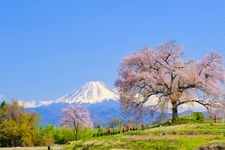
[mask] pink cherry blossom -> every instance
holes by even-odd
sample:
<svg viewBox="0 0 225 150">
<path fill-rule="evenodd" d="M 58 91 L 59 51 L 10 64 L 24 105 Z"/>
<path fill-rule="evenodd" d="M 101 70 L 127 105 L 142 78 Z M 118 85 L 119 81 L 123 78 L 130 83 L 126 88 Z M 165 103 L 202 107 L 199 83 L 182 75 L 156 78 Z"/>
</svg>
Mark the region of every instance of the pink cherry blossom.
<svg viewBox="0 0 225 150">
<path fill-rule="evenodd" d="M 75 134 L 75 139 L 78 139 L 78 131 L 79 127 L 83 127 L 88 128 L 93 126 L 93 123 L 89 116 L 89 112 L 81 105 L 70 105 L 70 106 L 64 109 L 63 110 L 64 117 L 61 120 L 61 124 L 64 126 L 66 126 L 74 128 Z"/>
</svg>

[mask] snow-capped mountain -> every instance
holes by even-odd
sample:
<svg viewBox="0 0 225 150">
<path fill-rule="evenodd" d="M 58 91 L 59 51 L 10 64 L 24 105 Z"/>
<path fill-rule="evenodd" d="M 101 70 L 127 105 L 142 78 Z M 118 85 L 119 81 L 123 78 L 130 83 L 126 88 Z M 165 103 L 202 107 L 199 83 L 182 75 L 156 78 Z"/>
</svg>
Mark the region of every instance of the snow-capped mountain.
<svg viewBox="0 0 225 150">
<path fill-rule="evenodd" d="M 99 81 L 93 81 L 87 83 L 82 87 L 71 92 L 57 99 L 55 102 L 56 103 L 62 102 L 71 104 L 72 103 L 87 103 L 91 104 L 94 103 L 98 103 L 107 100 L 118 100 L 118 95 L 114 92 L 108 88 L 107 88 L 103 82 Z"/>
<path fill-rule="evenodd" d="M 87 83 L 83 86 L 82 87 L 72 91 L 73 92 L 68 93 L 61 97 L 57 98 L 53 100 L 49 100 L 33 101 L 35 100 L 27 101 L 19 101 L 20 105 L 24 106 L 26 108 L 34 108 L 43 106 L 47 106 L 52 104 L 63 103 L 74 104 L 72 103 L 87 104 L 91 104 L 100 103 L 109 100 L 118 101 L 118 96 L 117 92 L 110 89 L 101 81 L 92 81 Z"/>
</svg>

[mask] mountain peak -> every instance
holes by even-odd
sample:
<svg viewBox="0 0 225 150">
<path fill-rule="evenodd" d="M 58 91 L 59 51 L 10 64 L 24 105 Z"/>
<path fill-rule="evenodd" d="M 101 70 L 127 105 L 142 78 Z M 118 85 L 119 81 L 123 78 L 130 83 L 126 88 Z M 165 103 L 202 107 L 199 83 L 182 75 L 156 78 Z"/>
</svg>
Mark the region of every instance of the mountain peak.
<svg viewBox="0 0 225 150">
<path fill-rule="evenodd" d="M 89 81 L 91 82 L 87 82 L 82 88 L 83 88 L 87 89 L 92 90 L 96 88 L 107 88 L 103 82 L 101 81 Z"/>
<path fill-rule="evenodd" d="M 105 100 L 117 100 L 118 98 L 118 97 L 111 89 L 107 88 L 103 82 L 101 81 L 92 81 L 85 84 L 85 85 L 80 88 L 73 91 L 63 96 L 56 100 L 56 102 L 76 103 L 94 103 L 101 102 Z"/>
</svg>

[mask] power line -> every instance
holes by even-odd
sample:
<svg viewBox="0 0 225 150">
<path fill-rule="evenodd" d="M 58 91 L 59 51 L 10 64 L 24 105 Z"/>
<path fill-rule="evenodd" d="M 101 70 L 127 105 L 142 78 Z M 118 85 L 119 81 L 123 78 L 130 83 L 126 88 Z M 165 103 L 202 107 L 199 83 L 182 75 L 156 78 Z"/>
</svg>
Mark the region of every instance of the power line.
<svg viewBox="0 0 225 150">
<path fill-rule="evenodd" d="M 225 23 L 225 21 L 224 21 L 218 25 L 207 37 L 202 40 L 198 46 L 196 46 L 196 49 L 198 49 L 206 42 L 213 36 L 222 28 Z M 215 42 L 214 42 L 213 46 L 215 46 L 215 45 L 218 41 L 219 40 L 221 40 L 225 35 L 223 35 L 222 38 L 220 38 Z"/>
<path fill-rule="evenodd" d="M 223 34 L 223 35 L 216 39 L 216 40 L 210 47 L 210 49 L 213 49 L 217 43 L 221 41 L 225 36 L 225 34 Z"/>
</svg>

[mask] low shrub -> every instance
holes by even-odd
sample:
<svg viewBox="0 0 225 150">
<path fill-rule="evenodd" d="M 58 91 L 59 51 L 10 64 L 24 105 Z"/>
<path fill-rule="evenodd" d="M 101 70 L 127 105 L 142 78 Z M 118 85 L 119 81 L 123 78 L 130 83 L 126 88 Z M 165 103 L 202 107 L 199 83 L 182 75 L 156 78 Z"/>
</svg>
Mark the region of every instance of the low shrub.
<svg viewBox="0 0 225 150">
<path fill-rule="evenodd" d="M 193 112 L 193 113 L 189 115 L 185 115 L 181 116 L 174 121 L 173 124 L 179 124 L 194 123 L 203 123 L 205 121 L 205 117 L 203 113 L 201 112 Z"/>
<path fill-rule="evenodd" d="M 191 118 L 192 117 L 194 121 L 200 122 L 204 122 L 205 121 L 205 117 L 203 113 L 201 112 L 195 112 L 191 114 Z"/>
</svg>

